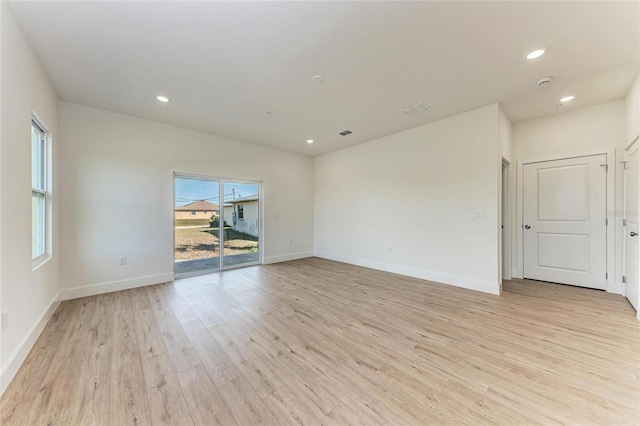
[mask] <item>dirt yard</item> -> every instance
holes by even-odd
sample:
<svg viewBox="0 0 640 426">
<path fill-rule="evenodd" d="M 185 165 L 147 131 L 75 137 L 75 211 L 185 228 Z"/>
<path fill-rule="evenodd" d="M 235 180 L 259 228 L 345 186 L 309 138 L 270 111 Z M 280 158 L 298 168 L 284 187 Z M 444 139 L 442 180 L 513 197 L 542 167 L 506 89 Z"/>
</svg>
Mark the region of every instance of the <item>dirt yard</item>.
<svg viewBox="0 0 640 426">
<path fill-rule="evenodd" d="M 206 228 L 177 228 L 175 231 L 175 261 L 203 259 L 219 256 L 219 246 L 218 229 Z M 254 252 L 258 251 L 258 243 L 257 238 L 249 235 L 234 231 L 230 229 L 225 229 L 225 241 L 224 256 Z"/>
</svg>

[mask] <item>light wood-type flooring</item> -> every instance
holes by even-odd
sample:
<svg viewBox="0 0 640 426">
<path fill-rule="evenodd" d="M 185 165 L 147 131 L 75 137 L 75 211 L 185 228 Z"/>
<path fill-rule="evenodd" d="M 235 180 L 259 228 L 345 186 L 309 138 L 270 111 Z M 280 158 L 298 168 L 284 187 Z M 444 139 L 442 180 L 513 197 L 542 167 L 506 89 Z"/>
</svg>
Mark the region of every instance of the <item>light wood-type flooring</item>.
<svg viewBox="0 0 640 426">
<path fill-rule="evenodd" d="M 150 424 L 197 425 L 318 424 L 334 425 L 533 424 L 640 424 L 640 325 L 631 306 L 623 297 L 593 290 L 529 281 L 506 282 L 500 297 L 315 258 L 285 263 L 240 269 L 163 284 L 62 302 L 0 401 L 1 425 L 145 425 Z"/>
</svg>

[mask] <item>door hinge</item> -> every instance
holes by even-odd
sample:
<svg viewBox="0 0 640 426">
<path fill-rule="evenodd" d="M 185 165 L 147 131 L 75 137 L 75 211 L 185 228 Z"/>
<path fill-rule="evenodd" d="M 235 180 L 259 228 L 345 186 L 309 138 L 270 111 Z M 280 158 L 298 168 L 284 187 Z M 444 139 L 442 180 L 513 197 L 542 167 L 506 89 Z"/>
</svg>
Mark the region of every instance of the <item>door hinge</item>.
<svg viewBox="0 0 640 426">
<path fill-rule="evenodd" d="M 608 173 L 608 164 L 601 164 L 600 166 L 604 167 L 606 173 L 607 171 Z"/>
<path fill-rule="evenodd" d="M 627 226 L 627 219 L 623 219 L 622 224 L 623 226 Z"/>
<path fill-rule="evenodd" d="M 624 164 L 623 165 L 624 170 L 627 170 L 628 168 L 628 162 L 626 161 L 623 161 L 618 163 Z"/>
<path fill-rule="evenodd" d="M 605 219 L 605 225 L 608 226 L 608 219 L 609 218 Z"/>
<path fill-rule="evenodd" d="M 605 273 L 605 279 L 608 279 L 608 273 Z"/>
<path fill-rule="evenodd" d="M 626 276 L 622 276 L 622 283 L 626 283 L 627 281 L 626 280 Z"/>
</svg>

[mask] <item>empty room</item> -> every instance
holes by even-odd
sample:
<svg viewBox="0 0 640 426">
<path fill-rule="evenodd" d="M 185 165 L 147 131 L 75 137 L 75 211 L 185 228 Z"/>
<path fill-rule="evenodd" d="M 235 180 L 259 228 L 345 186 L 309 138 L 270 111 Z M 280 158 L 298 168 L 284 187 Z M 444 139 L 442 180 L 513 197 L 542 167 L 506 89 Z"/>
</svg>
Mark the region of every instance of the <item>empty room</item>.
<svg viewBox="0 0 640 426">
<path fill-rule="evenodd" d="M 640 425 L 640 222 L 640 1 L 12 1 L 0 0 L 0 425 L 530 425 Z"/>
</svg>

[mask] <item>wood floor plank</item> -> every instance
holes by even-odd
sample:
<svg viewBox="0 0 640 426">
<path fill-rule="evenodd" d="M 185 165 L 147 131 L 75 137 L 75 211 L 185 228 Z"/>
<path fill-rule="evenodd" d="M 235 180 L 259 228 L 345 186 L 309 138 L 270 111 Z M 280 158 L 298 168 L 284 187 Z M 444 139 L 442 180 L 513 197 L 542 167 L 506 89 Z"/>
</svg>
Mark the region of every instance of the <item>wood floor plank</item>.
<svg viewBox="0 0 640 426">
<path fill-rule="evenodd" d="M 51 366 L 40 387 L 33 390 L 36 392 L 33 401 L 25 418 L 25 424 L 63 424 L 67 420 L 77 415 L 79 411 L 78 401 L 70 398 L 78 389 L 78 368 L 85 359 L 86 339 L 77 338 L 63 341 L 61 348 L 52 361 Z M 74 326 L 73 330 L 80 330 Z"/>
<path fill-rule="evenodd" d="M 150 300 L 147 294 L 147 287 L 140 287 L 133 289 L 127 291 L 131 293 L 131 300 L 134 313 L 148 310 L 152 310 L 152 305 Z"/>
<path fill-rule="evenodd" d="M 341 402 L 335 395 L 331 385 L 322 380 L 315 372 L 296 362 L 296 358 L 290 357 L 292 348 L 288 346 L 283 352 L 278 345 L 273 345 L 263 335 L 254 331 L 247 336 L 245 344 L 252 352 L 261 354 L 264 359 L 271 359 L 275 370 L 286 373 L 283 377 L 286 385 L 278 395 L 282 403 L 290 402 L 290 394 L 295 394 L 295 403 L 304 410 L 303 414 L 310 413 L 316 420 L 320 420 Z"/>
<path fill-rule="evenodd" d="M 178 373 L 178 378 L 190 412 L 193 420 L 196 425 L 218 425 L 223 426 L 227 425 L 231 426 L 236 424 L 234 418 L 217 388 L 211 379 L 206 369 L 201 363 L 197 365 L 184 370 Z"/>
<path fill-rule="evenodd" d="M 223 322 L 224 321 L 213 308 L 211 308 L 201 296 L 192 292 L 192 293 L 183 297 L 187 302 L 192 310 L 196 315 L 197 319 L 198 319 L 207 327 L 214 326 Z"/>
<path fill-rule="evenodd" d="M 192 321 L 198 318 L 198 317 L 187 301 L 175 287 L 174 285 L 166 283 L 162 285 L 164 290 L 163 295 L 172 308 L 173 313 L 181 323 Z"/>
<path fill-rule="evenodd" d="M 123 309 L 114 312 L 113 327 L 113 352 L 111 369 L 110 418 L 110 425 L 150 425 L 151 421 L 142 366 L 142 358 L 139 352 L 135 329 L 136 328 L 134 315 L 132 309 Z M 132 305 L 123 302 L 123 306 Z"/>
<path fill-rule="evenodd" d="M 152 424 L 161 425 L 193 425 L 192 419 L 170 358 L 168 354 L 162 353 L 146 359 L 143 364 L 144 378 L 151 419 Z"/>
<path fill-rule="evenodd" d="M 99 346 L 111 343 L 113 329 L 112 322 L 115 306 L 113 293 L 109 293 L 96 296 L 95 299 L 94 311 L 89 326 L 89 346 Z"/>
<path fill-rule="evenodd" d="M 90 346 L 85 358 L 81 363 L 80 373 L 77 378 L 79 384 L 73 393 L 72 399 L 79 401 L 79 411 L 69 416 L 62 424 L 71 424 L 77 421 L 77 424 L 88 425 L 109 425 L 110 421 L 110 408 L 111 398 L 110 387 L 111 383 L 110 379 L 111 373 L 111 343 L 95 346 Z"/>
<path fill-rule="evenodd" d="M 153 286 L 144 287 L 145 290 L 150 302 L 151 308 L 158 318 L 162 318 L 163 316 L 170 315 L 174 313 L 166 294 L 166 289 L 163 284 L 151 285 Z"/>
<path fill-rule="evenodd" d="M 620 296 L 582 288 L 522 280 L 504 281 L 502 296 L 495 296 L 316 258 L 222 272 L 159 285 L 62 302 L 0 400 L 1 425 L 48 424 L 70 425 L 89 424 L 134 425 L 169 424 L 367 425 L 434 424 L 640 424 L 640 324 L 628 302 Z"/>
<path fill-rule="evenodd" d="M 282 386 L 283 382 L 281 377 L 273 371 L 271 366 L 267 364 L 265 359 L 254 353 L 249 350 L 244 343 L 241 338 L 234 334 L 232 330 L 223 323 L 209 329 L 210 332 L 220 345 L 227 355 L 233 362 L 249 385 L 253 388 L 260 398 L 266 397 Z"/>
<path fill-rule="evenodd" d="M 87 297 L 79 299 L 79 303 L 78 311 L 76 314 L 76 320 L 69 336 L 70 339 L 78 339 L 87 335 L 94 312 L 97 301 L 97 297 Z"/>
<path fill-rule="evenodd" d="M 324 415 L 317 419 L 317 413 L 312 410 L 308 404 L 303 404 L 299 397 L 294 391 L 285 387 L 281 387 L 273 393 L 264 398 L 263 402 L 274 409 L 276 409 L 285 416 L 287 416 L 290 422 L 294 424 L 305 425 L 319 425 Z"/>
<path fill-rule="evenodd" d="M 219 386 L 232 380 L 240 376 L 240 372 L 218 342 L 200 320 L 196 320 L 182 324 L 209 375 L 215 384 Z"/>
<path fill-rule="evenodd" d="M 165 344 L 173 362 L 177 372 L 181 371 L 199 364 L 201 362 L 197 353 L 183 327 L 175 315 L 171 314 L 157 319 Z"/>
<path fill-rule="evenodd" d="M 271 425 L 280 424 L 273 415 L 246 380 L 242 376 L 224 384 L 219 387 L 220 393 L 224 399 L 238 425 Z"/>
<path fill-rule="evenodd" d="M 80 373 L 78 379 L 82 385 L 76 388 L 79 390 L 75 398 L 82 400 L 79 413 L 71 418 L 73 422 L 76 418 L 80 424 L 108 425 L 110 416 L 110 384 L 113 331 L 112 321 L 114 310 L 114 298 L 112 293 L 95 296 L 94 311 L 90 322 L 88 335 L 86 340 L 87 350 L 83 361 L 80 366 Z"/>
<path fill-rule="evenodd" d="M 137 340 L 140 352 L 143 356 L 150 357 L 163 353 L 167 351 L 166 345 L 159 326 L 158 321 L 154 313 L 151 309 L 136 311 L 134 307 L 134 312 L 136 328 Z"/>
</svg>

